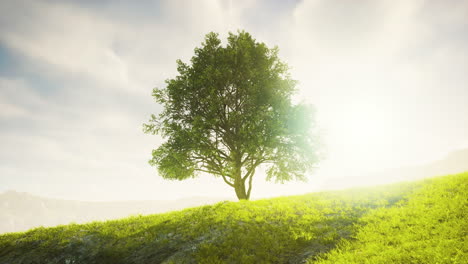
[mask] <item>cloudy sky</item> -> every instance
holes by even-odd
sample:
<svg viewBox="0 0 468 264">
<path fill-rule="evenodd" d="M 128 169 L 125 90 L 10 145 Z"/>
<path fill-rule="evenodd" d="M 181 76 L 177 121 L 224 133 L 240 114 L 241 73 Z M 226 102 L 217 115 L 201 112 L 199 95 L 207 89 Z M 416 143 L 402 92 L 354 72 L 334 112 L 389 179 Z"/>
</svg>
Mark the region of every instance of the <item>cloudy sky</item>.
<svg viewBox="0 0 468 264">
<path fill-rule="evenodd" d="M 328 158 L 310 178 L 309 183 L 292 183 L 284 185 L 265 184 L 260 173 L 254 186 L 253 198 L 304 192 L 359 184 L 353 177 L 385 169 L 423 163 L 440 158 L 452 150 L 468 146 L 468 1 L 407 0 L 385 1 L 278 0 L 194 1 L 110 1 L 0 0 L 0 192 L 11 189 L 52 197 L 85 200 L 168 199 L 195 196 L 217 196 L 234 197 L 234 192 L 220 180 L 207 177 L 183 182 L 164 181 L 147 163 L 152 149 L 160 144 L 161 138 L 142 134 L 142 123 L 162 109 L 150 97 L 152 87 L 163 87 L 165 79 L 175 77 L 177 59 L 188 61 L 206 33 L 214 31 L 225 37 L 229 31 L 244 29 L 269 46 L 279 46 L 281 58 L 291 66 L 291 73 L 300 83 L 297 98 L 314 104 L 318 111 L 318 121 L 324 135 Z"/>
</svg>

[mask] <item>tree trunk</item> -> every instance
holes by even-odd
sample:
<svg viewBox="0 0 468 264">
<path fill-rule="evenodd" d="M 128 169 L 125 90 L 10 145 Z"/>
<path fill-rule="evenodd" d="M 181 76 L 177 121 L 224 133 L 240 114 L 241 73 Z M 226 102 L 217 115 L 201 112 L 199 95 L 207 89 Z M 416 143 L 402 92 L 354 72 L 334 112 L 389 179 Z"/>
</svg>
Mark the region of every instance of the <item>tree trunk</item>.
<svg viewBox="0 0 468 264">
<path fill-rule="evenodd" d="M 234 185 L 235 192 L 239 200 L 248 200 L 249 198 L 245 186 L 245 182 L 242 178 L 241 167 L 240 155 L 234 155 L 234 158 L 235 162 L 233 167 Z"/>
<path fill-rule="evenodd" d="M 245 181 L 246 180 L 242 178 L 242 164 L 241 160 L 243 155 L 235 151 L 231 153 L 233 162 L 231 167 L 232 171 L 231 172 L 234 179 L 234 187 L 236 195 L 239 200 L 249 200 L 249 195 L 250 197 L 249 191 L 246 190 Z"/>
<path fill-rule="evenodd" d="M 235 182 L 235 186 L 234 186 L 236 194 L 239 200 L 249 200 L 249 197 L 247 195 L 244 182 L 241 180 Z"/>
</svg>

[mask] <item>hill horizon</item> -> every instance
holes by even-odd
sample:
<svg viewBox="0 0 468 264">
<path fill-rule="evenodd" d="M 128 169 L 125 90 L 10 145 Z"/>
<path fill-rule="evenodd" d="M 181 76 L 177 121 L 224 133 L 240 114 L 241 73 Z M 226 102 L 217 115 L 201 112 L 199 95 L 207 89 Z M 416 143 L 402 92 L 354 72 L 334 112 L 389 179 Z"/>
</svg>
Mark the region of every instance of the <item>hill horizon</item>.
<svg viewBox="0 0 468 264">
<path fill-rule="evenodd" d="M 196 196 L 170 200 L 139 200 L 105 201 L 79 201 L 50 198 L 13 190 L 0 193 L 0 233 L 23 231 L 40 226 L 52 226 L 74 222 L 79 223 L 100 220 L 109 220 L 139 214 L 163 213 L 195 206 L 206 205 L 222 201 L 237 200 L 232 196 L 221 197 L 211 196 Z M 380 175 L 390 175 L 393 183 L 398 182 L 413 181 L 425 178 L 468 171 L 468 149 L 462 149 L 450 153 L 443 159 L 423 165 L 382 171 Z M 372 178 L 367 175 L 362 176 L 370 179 L 368 184 L 360 187 L 372 185 L 385 185 L 383 184 L 372 184 Z M 357 188 L 361 186 L 354 186 L 345 188 L 338 188 L 335 190 Z M 265 198 L 257 198 L 256 200 Z"/>
</svg>

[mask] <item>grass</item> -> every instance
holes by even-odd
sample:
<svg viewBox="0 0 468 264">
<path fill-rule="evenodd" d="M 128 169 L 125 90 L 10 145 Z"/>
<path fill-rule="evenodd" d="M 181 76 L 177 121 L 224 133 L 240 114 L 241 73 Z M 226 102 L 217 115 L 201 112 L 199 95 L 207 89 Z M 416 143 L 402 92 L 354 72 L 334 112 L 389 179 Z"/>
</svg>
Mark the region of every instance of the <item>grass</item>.
<svg viewBox="0 0 468 264">
<path fill-rule="evenodd" d="M 408 200 L 402 201 L 389 208 L 380 208 L 372 211 L 359 220 L 359 227 L 353 241 L 344 241 L 335 249 L 323 256 L 322 260 L 317 262 L 310 261 L 309 263 L 414 263 L 468 263 L 468 173 L 459 175 L 442 177 L 429 181 L 418 191 L 410 195 Z"/>
<path fill-rule="evenodd" d="M 334 263 L 468 263 L 467 236 L 468 172 L 416 182 L 332 192 L 327 192 L 246 202 L 225 202 L 163 214 L 144 216 L 136 216 L 119 220 L 77 225 L 73 224 L 51 228 L 39 228 L 21 233 L 11 233 L 0 236 L 0 263 L 100 263 L 214 263 Z"/>
</svg>

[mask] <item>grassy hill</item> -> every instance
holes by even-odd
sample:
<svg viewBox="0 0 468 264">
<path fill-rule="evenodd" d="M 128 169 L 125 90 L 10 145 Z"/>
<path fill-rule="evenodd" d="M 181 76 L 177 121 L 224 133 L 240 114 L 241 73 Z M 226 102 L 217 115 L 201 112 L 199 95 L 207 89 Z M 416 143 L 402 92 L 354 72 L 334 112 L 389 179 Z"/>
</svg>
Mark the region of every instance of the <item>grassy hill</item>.
<svg viewBox="0 0 468 264">
<path fill-rule="evenodd" d="M 468 245 L 466 240 L 468 227 L 468 172 L 411 183 L 404 183 L 378 187 L 319 193 L 247 202 L 221 202 L 217 204 L 157 215 L 137 216 L 119 220 L 34 229 L 23 233 L 11 233 L 0 236 L 0 263 L 110 263 L 114 264 L 123 263 L 468 263 Z"/>
</svg>

